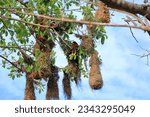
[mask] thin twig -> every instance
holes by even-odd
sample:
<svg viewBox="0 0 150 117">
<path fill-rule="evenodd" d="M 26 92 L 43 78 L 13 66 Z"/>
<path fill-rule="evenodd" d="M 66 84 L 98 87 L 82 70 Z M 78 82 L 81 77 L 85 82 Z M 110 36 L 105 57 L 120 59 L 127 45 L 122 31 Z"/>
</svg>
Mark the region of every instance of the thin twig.
<svg viewBox="0 0 150 117">
<path fill-rule="evenodd" d="M 142 18 L 140 18 L 136 15 L 122 10 L 115 9 L 113 8 L 113 10 L 126 14 L 135 18 L 135 20 L 136 18 L 138 22 L 142 25 L 146 24 L 140 19 Z M 111 9 L 112 9 L 112 8 L 108 8 Z"/>
<path fill-rule="evenodd" d="M 147 61 L 147 65 L 149 65 L 149 61 L 150 51 L 147 50 L 140 46 L 139 47 L 143 50 L 145 51 L 148 52 L 142 55 L 134 54 L 130 54 L 141 58 L 145 58 L 146 56 Z"/>
<path fill-rule="evenodd" d="M 131 27 L 129 27 L 131 33 L 136 42 L 139 43 L 135 36 L 134 35 L 134 34 Z M 129 24 L 129 22 L 126 23 Z"/>
<path fill-rule="evenodd" d="M 71 49 L 70 45 L 68 45 L 66 41 L 63 39 L 62 38 L 58 32 L 54 29 L 53 30 L 54 32 L 57 36 L 59 40 L 57 40 L 57 41 L 60 45 L 60 42 L 58 41 L 60 40 L 68 47 Z"/>
<path fill-rule="evenodd" d="M 31 25 L 39 27 L 48 28 L 49 28 L 49 26 L 37 24 L 32 23 L 24 21 L 25 20 L 22 20 L 10 17 L 0 15 L 0 17 L 6 19 L 10 20 L 14 20 L 20 22 Z"/>
<path fill-rule="evenodd" d="M 35 8 L 26 8 L 28 7 L 16 8 L 6 7 L 0 6 L 1 9 L 5 9 L 14 10 L 18 9 L 16 10 L 38 10 Z"/>
<path fill-rule="evenodd" d="M 150 56 L 150 53 L 148 53 L 146 54 L 141 55 L 135 54 L 130 54 L 136 56 L 137 56 L 141 58 L 143 58 L 149 56 Z"/>
<path fill-rule="evenodd" d="M 149 56 L 147 56 L 147 65 L 149 65 Z"/>
<path fill-rule="evenodd" d="M 7 49 L 14 48 L 19 49 L 20 48 L 18 46 L 6 46 L 0 45 L 0 48 L 9 48 Z M 32 55 L 33 53 L 32 52 L 22 47 L 21 46 L 20 49 L 22 49 L 31 53 Z"/>
</svg>

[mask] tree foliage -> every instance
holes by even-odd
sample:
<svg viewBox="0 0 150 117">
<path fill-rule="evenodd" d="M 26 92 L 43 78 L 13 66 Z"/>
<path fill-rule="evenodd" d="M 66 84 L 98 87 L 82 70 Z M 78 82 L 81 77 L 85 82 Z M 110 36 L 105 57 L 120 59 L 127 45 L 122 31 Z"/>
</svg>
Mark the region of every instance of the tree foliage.
<svg viewBox="0 0 150 117">
<path fill-rule="evenodd" d="M 71 99 L 71 90 L 70 81 L 74 82 L 78 85 L 81 80 L 81 76 L 89 78 L 89 83 L 92 89 L 98 89 L 102 87 L 103 83 L 101 72 L 99 66 L 101 64 L 101 60 L 96 49 L 96 43 L 99 43 L 103 45 L 107 37 L 104 25 L 111 26 L 116 26 L 110 23 L 110 17 L 109 8 L 105 4 L 109 6 L 110 2 L 102 2 L 98 0 L 82 0 L 84 1 L 76 0 L 10 0 L 0 1 L 0 56 L 2 60 L 2 66 L 11 72 L 7 75 L 13 79 L 21 77 L 25 74 L 26 80 L 25 99 L 35 99 L 34 89 L 38 89 L 39 93 L 44 90 L 43 88 L 42 79 L 47 83 L 47 90 L 46 99 L 59 99 L 59 91 L 57 83 L 59 79 L 58 73 L 61 71 L 64 73 L 63 83 L 64 93 L 67 99 Z M 69 64 L 63 68 L 55 65 L 56 58 L 54 48 L 57 44 L 60 46 L 64 53 Z M 138 21 L 137 22 L 142 26 L 137 26 L 135 21 L 131 19 L 128 21 L 135 25 L 119 25 L 127 27 L 139 28 L 148 31 L 150 31 L 149 27 L 134 14 L 134 18 L 136 17 Z M 87 67 L 88 58 L 90 58 L 89 67 Z M 75 38 L 71 39 L 72 35 Z M 89 70 L 89 76 L 88 73 L 88 68 Z"/>
</svg>

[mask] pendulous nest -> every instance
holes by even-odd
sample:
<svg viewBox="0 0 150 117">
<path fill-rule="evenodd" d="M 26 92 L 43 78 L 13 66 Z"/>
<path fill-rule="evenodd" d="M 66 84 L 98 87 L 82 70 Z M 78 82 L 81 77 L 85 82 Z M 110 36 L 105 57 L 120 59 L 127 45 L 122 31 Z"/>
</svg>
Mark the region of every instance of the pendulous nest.
<svg viewBox="0 0 150 117">
<path fill-rule="evenodd" d="M 71 85 L 70 80 L 70 79 L 69 75 L 64 72 L 64 76 L 63 80 L 62 84 L 63 82 L 63 88 L 66 99 L 71 99 L 72 95 Z"/>
<path fill-rule="evenodd" d="M 27 100 L 35 100 L 36 99 L 34 89 L 33 79 L 29 78 L 27 73 L 26 75 L 26 82 L 25 95 L 24 99 Z"/>
</svg>

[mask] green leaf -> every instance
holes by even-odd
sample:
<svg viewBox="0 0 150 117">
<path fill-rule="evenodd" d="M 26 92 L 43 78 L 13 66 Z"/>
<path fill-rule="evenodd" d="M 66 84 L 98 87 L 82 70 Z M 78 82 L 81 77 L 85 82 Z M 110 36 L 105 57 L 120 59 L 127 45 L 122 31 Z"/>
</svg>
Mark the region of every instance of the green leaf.
<svg viewBox="0 0 150 117">
<path fill-rule="evenodd" d="M 6 66 L 6 61 L 4 60 L 2 60 L 2 67 L 5 68 Z"/>
<path fill-rule="evenodd" d="M 40 95 L 42 91 L 40 90 L 42 89 L 39 89 L 39 93 Z"/>
<path fill-rule="evenodd" d="M 94 19 L 94 14 L 92 12 L 93 9 L 88 6 L 81 6 L 82 11 L 83 10 L 82 14 L 85 18 L 85 19 L 90 21 Z"/>
<path fill-rule="evenodd" d="M 60 1 L 58 1 L 57 4 L 60 9 L 63 5 L 64 4 Z"/>
<path fill-rule="evenodd" d="M 101 44 L 103 45 L 105 41 L 105 37 L 103 36 L 101 39 Z"/>
<path fill-rule="evenodd" d="M 69 35 L 66 33 L 64 33 L 63 38 L 65 39 L 69 39 Z"/>
<path fill-rule="evenodd" d="M 76 60 L 76 56 L 77 58 L 76 53 L 71 53 L 69 56 L 69 60 Z"/>
<path fill-rule="evenodd" d="M 26 68 L 27 73 L 28 72 L 32 72 L 34 67 L 32 66 L 34 65 L 27 65 Z"/>
<path fill-rule="evenodd" d="M 7 75 L 11 78 L 12 78 L 13 81 L 15 79 L 15 76 L 12 74 L 14 73 L 11 73 Z"/>
</svg>

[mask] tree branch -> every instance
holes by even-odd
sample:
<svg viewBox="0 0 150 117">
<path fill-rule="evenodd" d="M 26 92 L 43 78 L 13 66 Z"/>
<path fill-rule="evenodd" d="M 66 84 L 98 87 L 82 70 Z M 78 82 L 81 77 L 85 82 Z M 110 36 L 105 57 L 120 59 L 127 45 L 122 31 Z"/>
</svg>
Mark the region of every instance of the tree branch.
<svg viewBox="0 0 150 117">
<path fill-rule="evenodd" d="M 130 13 L 126 11 L 121 10 L 113 8 L 113 11 L 114 10 L 121 13 L 126 14 L 136 19 L 141 25 L 145 25 L 145 24 L 140 17 L 139 18 L 136 14 Z M 112 8 L 110 8 L 111 9 L 112 11 Z"/>
<path fill-rule="evenodd" d="M 24 21 L 25 20 L 22 20 L 15 18 L 4 16 L 0 15 L 0 17 L 4 19 L 13 20 L 27 24 L 39 27 L 48 28 L 49 28 L 49 26 L 37 24 L 32 23 Z"/>
<path fill-rule="evenodd" d="M 21 48 L 17 43 L 14 38 L 12 38 L 14 42 L 18 47 L 18 49 L 19 49 L 21 53 L 23 58 L 24 58 L 24 62 L 28 64 L 32 64 L 34 62 L 32 58 L 30 57 L 32 56 L 30 56 L 22 49 Z"/>
<path fill-rule="evenodd" d="M 62 17 L 62 18 L 51 17 L 43 15 L 36 14 L 30 13 L 21 12 L 17 11 L 11 11 L 13 12 L 21 14 L 33 16 L 42 18 L 50 20 L 54 20 L 58 21 L 69 22 L 81 24 L 89 25 L 93 26 L 91 25 L 95 26 L 93 25 L 100 26 L 106 26 L 121 27 L 128 27 L 140 29 L 147 31 L 150 31 L 150 27 L 148 26 L 143 26 L 145 25 L 140 26 L 136 26 L 123 24 L 107 23 L 103 23 L 90 21 L 82 20 L 75 20 Z M 51 26 L 36 24 L 24 21 L 25 20 L 15 19 L 17 18 L 8 17 L 0 15 L 0 17 L 5 19 L 14 20 L 25 23 L 26 24 L 32 25 L 40 27 L 49 28 L 51 28 Z M 1 10 L 1 6 L 0 8 Z"/>
<path fill-rule="evenodd" d="M 3 46 L 3 45 L 0 45 L 0 48 L 7 48 L 10 49 L 10 48 L 22 49 L 29 52 L 29 53 L 34 54 L 30 51 L 24 48 L 19 46 L 19 47 L 18 46 Z M 19 47 L 20 47 L 20 48 Z"/>
<path fill-rule="evenodd" d="M 1 58 L 5 60 L 11 64 L 12 66 L 16 67 L 19 71 L 23 72 L 24 71 L 15 64 L 3 56 L 1 54 L 0 57 Z"/>
<path fill-rule="evenodd" d="M 19 11 L 24 10 L 28 10 L 37 11 L 37 9 L 36 8 L 32 8 L 28 7 L 30 8 L 24 7 L 21 8 L 17 7 L 19 8 L 10 7 L 6 7 L 0 6 L 0 8 L 4 9 L 15 10 L 21 10 Z"/>
</svg>

